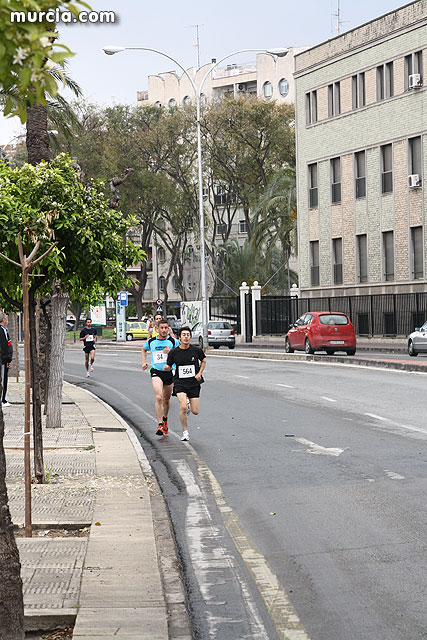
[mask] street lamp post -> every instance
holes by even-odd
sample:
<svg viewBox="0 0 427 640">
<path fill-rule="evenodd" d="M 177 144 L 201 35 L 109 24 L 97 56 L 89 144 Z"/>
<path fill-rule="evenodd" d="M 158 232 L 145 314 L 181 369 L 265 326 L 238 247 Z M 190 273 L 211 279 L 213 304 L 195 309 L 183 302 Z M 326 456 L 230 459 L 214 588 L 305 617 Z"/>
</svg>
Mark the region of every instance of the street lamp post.
<svg viewBox="0 0 427 640">
<path fill-rule="evenodd" d="M 238 54 L 249 52 L 264 52 L 269 53 L 278 57 L 285 57 L 288 52 L 288 48 L 264 49 L 255 49 L 251 48 L 238 50 L 226 55 L 216 62 L 212 64 L 202 79 L 199 88 L 184 66 L 171 56 L 161 51 L 147 47 L 135 47 L 107 46 L 102 49 L 108 55 L 113 55 L 120 52 L 130 50 L 139 50 L 153 52 L 167 58 L 173 62 L 181 69 L 188 79 L 194 92 L 196 108 L 197 146 L 198 170 L 199 214 L 200 238 L 200 256 L 201 266 L 200 270 L 202 309 L 203 342 L 206 347 L 208 344 L 208 305 L 206 275 L 205 244 L 205 230 L 203 196 L 203 172 L 200 117 L 201 113 L 201 97 L 204 84 L 207 79 L 214 69 L 227 59 Z"/>
</svg>

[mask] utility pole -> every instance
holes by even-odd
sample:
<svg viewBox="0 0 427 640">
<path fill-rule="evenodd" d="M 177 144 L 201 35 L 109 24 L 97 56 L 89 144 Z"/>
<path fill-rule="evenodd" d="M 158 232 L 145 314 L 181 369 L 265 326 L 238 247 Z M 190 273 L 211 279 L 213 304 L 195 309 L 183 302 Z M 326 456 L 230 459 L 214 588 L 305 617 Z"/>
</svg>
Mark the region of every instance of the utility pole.
<svg viewBox="0 0 427 640">
<path fill-rule="evenodd" d="M 196 44 L 192 45 L 197 49 L 197 70 L 200 69 L 200 47 L 199 28 L 204 25 L 195 24 L 197 25 L 190 25 L 189 29 L 190 28 L 195 28 L 196 30 Z"/>
</svg>

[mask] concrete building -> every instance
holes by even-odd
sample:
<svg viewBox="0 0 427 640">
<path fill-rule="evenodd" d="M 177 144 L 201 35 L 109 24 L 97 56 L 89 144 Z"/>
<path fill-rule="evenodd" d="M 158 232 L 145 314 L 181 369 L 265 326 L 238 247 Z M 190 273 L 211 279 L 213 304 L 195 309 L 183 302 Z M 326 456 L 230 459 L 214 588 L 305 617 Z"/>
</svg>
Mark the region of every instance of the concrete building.
<svg viewBox="0 0 427 640">
<path fill-rule="evenodd" d="M 207 78 L 204 85 L 202 95 L 205 100 L 211 101 L 229 96 L 239 97 L 243 95 L 275 100 L 279 103 L 294 103 L 295 97 L 293 76 L 294 62 L 294 56 L 305 48 L 290 48 L 288 54 L 281 58 L 265 53 L 258 53 L 255 62 L 239 64 L 228 64 L 224 67 L 217 68 Z M 179 74 L 175 70 L 148 77 L 148 90 L 137 92 L 137 99 L 139 105 L 156 104 L 160 106 L 180 106 L 194 103 L 194 92 L 188 79 L 185 74 Z M 199 69 L 191 68 L 187 70 L 197 87 L 212 65 L 207 63 Z"/>
<path fill-rule="evenodd" d="M 427 178 L 427 0 L 418 0 L 297 55 L 295 60 L 297 149 L 299 271 L 301 295 L 307 297 L 426 291 L 427 254 L 426 245 L 427 190 L 424 183 Z"/>
</svg>

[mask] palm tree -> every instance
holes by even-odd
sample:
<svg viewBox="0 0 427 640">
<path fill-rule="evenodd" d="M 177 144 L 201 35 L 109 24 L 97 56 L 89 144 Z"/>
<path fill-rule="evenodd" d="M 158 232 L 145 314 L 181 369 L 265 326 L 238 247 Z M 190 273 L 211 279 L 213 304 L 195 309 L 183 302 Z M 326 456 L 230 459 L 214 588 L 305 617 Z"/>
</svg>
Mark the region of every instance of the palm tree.
<svg viewBox="0 0 427 640">
<path fill-rule="evenodd" d="M 47 105 L 36 105 L 27 108 L 26 135 L 26 143 L 28 160 L 29 164 L 37 164 L 43 160 L 49 161 L 50 155 L 48 124 L 63 134 L 66 138 L 70 136 L 73 127 L 78 126 L 77 118 L 73 109 L 64 97 L 58 94 L 55 96 L 45 93 Z M 65 88 L 69 89 L 77 99 L 83 95 L 79 86 L 69 75 L 65 70 L 66 64 L 59 68 L 53 68 L 50 72 L 54 80 L 58 82 L 62 81 Z M 16 87 L 12 86 L 8 90 L 0 89 L 0 106 L 5 106 L 6 100 L 16 105 L 18 97 Z"/>
<path fill-rule="evenodd" d="M 292 252 L 296 252 L 296 185 L 295 172 L 293 168 L 288 167 L 281 170 L 276 174 L 259 201 L 253 212 L 253 234 L 251 242 L 257 250 L 264 248 L 267 257 L 271 257 L 272 252 L 280 248 L 283 265 L 287 267 L 288 275 L 288 291 L 290 286 L 290 277 L 289 262 Z"/>
</svg>

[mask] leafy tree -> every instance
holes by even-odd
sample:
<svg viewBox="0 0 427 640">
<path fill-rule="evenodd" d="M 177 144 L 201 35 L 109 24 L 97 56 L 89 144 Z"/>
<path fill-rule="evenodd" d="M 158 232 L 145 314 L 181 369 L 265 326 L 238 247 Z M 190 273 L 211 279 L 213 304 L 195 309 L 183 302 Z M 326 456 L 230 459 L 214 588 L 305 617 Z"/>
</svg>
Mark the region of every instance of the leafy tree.
<svg viewBox="0 0 427 640">
<path fill-rule="evenodd" d="M 222 206 L 213 206 L 214 222 L 226 222 L 226 229 L 223 235 L 223 241 L 227 240 L 237 211 L 242 211 L 246 221 L 249 238 L 252 234 L 251 208 L 256 204 L 273 176 L 278 170 L 286 166 L 295 167 L 294 105 L 278 105 L 273 102 L 241 98 L 222 101 L 205 110 L 203 118 L 204 145 L 206 150 L 205 162 L 208 167 L 208 180 L 211 187 L 219 183 L 225 195 L 225 214 Z"/>
<path fill-rule="evenodd" d="M 0 181 L 3 185 L 0 195 L 0 243 L 2 253 L 15 260 L 17 256 L 16 237 L 20 231 L 27 250 L 36 237 L 41 243 L 41 253 L 54 239 L 59 244 L 44 262 L 35 267 L 34 287 L 40 293 L 50 297 L 52 285 L 67 292 L 72 302 L 78 302 L 86 306 L 95 303 L 107 293 L 116 294 L 127 281 L 125 266 L 144 259 L 144 253 L 132 243 L 125 241 L 126 230 L 136 222 L 134 217 L 109 209 L 103 185 L 91 180 L 84 184 L 80 180 L 71 159 L 62 153 L 49 164 L 41 163 L 35 167 L 27 164 L 20 169 L 14 169 L 0 164 Z M 18 273 L 0 262 L 0 293 L 4 299 L 18 307 L 21 296 Z M 48 413 L 48 424 L 52 420 Z"/>
<path fill-rule="evenodd" d="M 296 251 L 296 224 L 297 220 L 296 209 L 296 187 L 295 170 L 289 167 L 279 171 L 272 179 L 253 212 L 253 230 L 252 243 L 257 250 L 264 249 L 267 258 L 271 257 L 272 252 L 280 248 L 282 263 L 288 267 L 291 254 Z M 292 283 L 288 282 L 288 290 Z"/>
<path fill-rule="evenodd" d="M 57 80 L 50 72 L 53 67 L 74 54 L 64 45 L 56 43 L 57 34 L 52 31 L 52 23 L 46 20 L 42 22 L 31 22 L 12 20 L 11 13 L 15 11 L 27 13 L 28 11 L 69 10 L 77 17 L 79 12 L 79 7 L 89 7 L 81 0 L 75 0 L 75 4 L 65 0 L 0 0 L 0 32 L 3 36 L 0 42 L 0 88 L 7 92 L 12 86 L 16 88 L 16 100 L 8 99 L 5 106 L 5 115 L 18 115 L 23 123 L 27 118 L 27 108 L 37 104 L 46 105 L 45 93 L 55 96 L 58 89 Z"/>
</svg>

